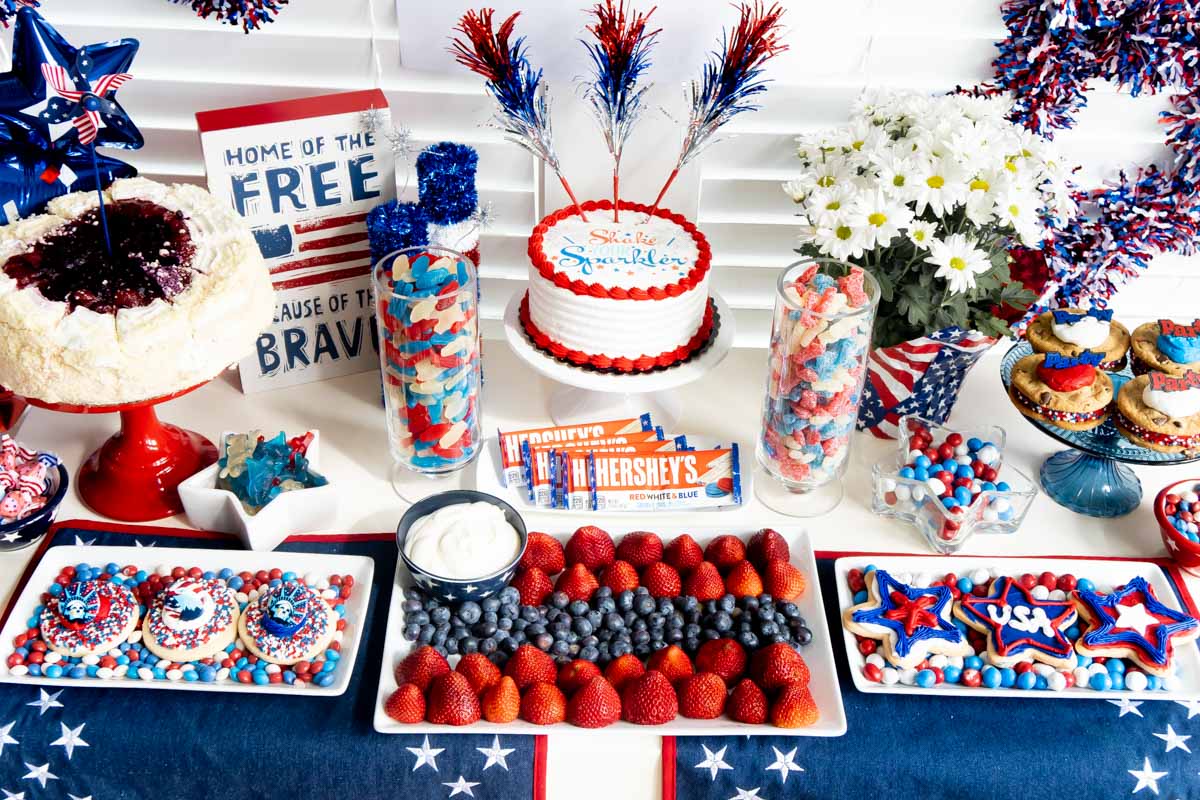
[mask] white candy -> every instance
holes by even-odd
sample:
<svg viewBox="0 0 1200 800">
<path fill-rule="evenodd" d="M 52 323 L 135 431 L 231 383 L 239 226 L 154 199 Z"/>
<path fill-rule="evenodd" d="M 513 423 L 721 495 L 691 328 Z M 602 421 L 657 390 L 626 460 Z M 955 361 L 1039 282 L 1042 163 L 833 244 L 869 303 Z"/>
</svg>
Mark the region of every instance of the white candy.
<svg viewBox="0 0 1200 800">
<path fill-rule="evenodd" d="M 171 681 L 177 681 L 181 679 L 183 675 L 183 671 L 177 668 L 166 671 L 166 675 L 167 679 Z"/>
<path fill-rule="evenodd" d="M 902 572 L 896 573 L 893 577 L 900 583 L 907 584 L 911 585 L 912 581 L 912 574 L 908 572 Z"/>
<path fill-rule="evenodd" d="M 925 497 L 925 490 L 920 487 L 913 487 L 911 492 L 912 499 L 914 503 L 919 503 L 923 501 Z"/>
<path fill-rule="evenodd" d="M 881 491 L 885 493 L 895 491 L 897 485 L 895 480 L 888 478 L 886 478 L 881 481 Z"/>
<path fill-rule="evenodd" d="M 128 672 L 129 668 L 129 664 L 121 664 L 113 669 L 113 675 L 116 677 L 121 678 L 126 676 Z"/>
<path fill-rule="evenodd" d="M 968 445 L 964 442 L 955 447 L 954 450 L 956 456 L 961 456 L 968 455 L 970 452 Z"/>
<path fill-rule="evenodd" d="M 1181 493 L 1181 499 L 1185 502 L 1191 503 L 1200 500 L 1200 494 L 1191 490 Z"/>
<path fill-rule="evenodd" d="M 138 669 L 138 675 L 140 679 L 149 681 L 154 679 L 154 673 L 152 669 L 148 667 L 142 667 Z"/>
<path fill-rule="evenodd" d="M 1088 668 L 1089 675 L 1103 674 L 1104 675 L 1108 674 L 1105 664 L 1093 663 Z"/>
<path fill-rule="evenodd" d="M 1076 686 L 1085 687 L 1087 686 L 1091 674 L 1088 668 L 1084 667 L 1076 667 L 1073 671 Z"/>
<path fill-rule="evenodd" d="M 1034 672 L 1040 676 L 1047 677 L 1057 672 L 1053 666 L 1042 663 L 1035 663 L 1033 667 Z"/>
<path fill-rule="evenodd" d="M 122 654 L 119 648 L 113 648 L 108 651 L 107 655 L 108 655 L 114 658 L 119 658 Z"/>
<path fill-rule="evenodd" d="M 964 657 L 955 655 L 949 658 L 948 660 L 950 664 L 960 669 L 964 668 Z"/>
<path fill-rule="evenodd" d="M 1031 591 L 1032 598 L 1039 600 L 1045 600 L 1049 599 L 1050 590 L 1045 587 L 1044 585 L 1038 584 Z"/>
<path fill-rule="evenodd" d="M 996 511 L 998 513 L 1003 513 L 1010 510 L 1012 507 L 1010 502 L 1002 498 L 997 498 L 993 501 L 992 506 Z"/>
<path fill-rule="evenodd" d="M 281 672 L 281 667 L 277 664 L 268 664 L 265 670 L 268 674 L 272 674 Z"/>
<path fill-rule="evenodd" d="M 913 449 L 909 451 L 906 459 L 906 463 L 911 463 L 915 461 L 916 457 L 922 454 L 921 450 Z"/>
<path fill-rule="evenodd" d="M 899 682 L 904 685 L 910 686 L 915 684 L 916 680 L 917 670 L 913 669 L 905 669 L 899 673 Z"/>
<path fill-rule="evenodd" d="M 1144 673 L 1131 671 L 1125 674 L 1125 686 L 1127 690 L 1138 692 L 1148 689 L 1148 678 Z"/>
<path fill-rule="evenodd" d="M 28 674 L 28 667 L 23 664 L 17 664 L 9 669 L 10 674 L 16 676 L 23 676 Z"/>
<path fill-rule="evenodd" d="M 327 579 L 319 579 L 316 584 L 312 587 L 319 591 L 323 591 L 329 588 L 330 585 Z"/>
<path fill-rule="evenodd" d="M 228 679 L 230 674 L 230 669 L 223 667 L 216 672 L 216 680 L 221 681 Z"/>
<path fill-rule="evenodd" d="M 1047 676 L 1047 682 L 1048 688 L 1052 691 L 1064 691 L 1067 687 L 1067 680 L 1064 674 L 1058 671 L 1054 671 Z"/>
<path fill-rule="evenodd" d="M 865 662 L 869 665 L 873 664 L 881 669 L 886 666 L 886 662 L 880 654 L 876 653 L 872 653 L 866 657 Z"/>
<path fill-rule="evenodd" d="M 968 455 L 959 455 L 955 457 L 955 462 L 960 465 L 970 466 L 972 462 L 972 458 Z"/>
<path fill-rule="evenodd" d="M 926 485 L 932 493 L 934 495 L 939 497 L 946 491 L 946 487 L 942 480 L 931 477 L 926 481 Z"/>
<path fill-rule="evenodd" d="M 307 585 L 312 586 L 316 584 L 320 579 L 320 575 L 314 572 L 309 572 L 304 575 L 303 578 L 304 581 Z"/>
<path fill-rule="evenodd" d="M 976 453 L 976 457 L 984 464 L 993 467 L 999 458 L 999 451 L 994 445 L 988 444 L 983 447 Z"/>
<path fill-rule="evenodd" d="M 167 566 L 163 565 L 156 568 L 155 572 L 161 576 L 170 577 L 172 572 L 172 567 Z"/>
<path fill-rule="evenodd" d="M 338 598 L 339 594 L 337 590 L 330 588 L 321 591 L 321 596 L 326 599 L 330 599 L 330 600 Z"/>
<path fill-rule="evenodd" d="M 335 633 L 331 641 L 341 643 L 343 640 L 344 634 L 344 630 L 339 630 L 335 632 Z"/>
<path fill-rule="evenodd" d="M 99 667 L 95 674 L 97 678 L 104 679 L 111 679 L 114 675 L 114 669 L 107 667 Z"/>
<path fill-rule="evenodd" d="M 920 587 L 927 587 L 931 585 L 932 579 L 929 573 L 920 572 L 914 575 L 913 580 L 913 585 Z"/>
<path fill-rule="evenodd" d="M 83 664 L 90 666 L 99 664 L 100 657 L 94 654 L 84 655 L 81 660 Z"/>
<path fill-rule="evenodd" d="M 982 518 L 984 522 L 995 522 L 999 520 L 999 515 L 997 511 L 990 507 L 985 509 L 982 514 Z"/>
<path fill-rule="evenodd" d="M 140 628 L 133 631 L 128 638 L 129 643 L 137 643 L 141 641 L 143 637 L 143 632 Z"/>
<path fill-rule="evenodd" d="M 969 577 L 973 584 L 977 585 L 986 583 L 991 577 L 990 572 L 986 569 L 981 568 L 972 571 Z"/>
<path fill-rule="evenodd" d="M 894 490 L 895 495 L 898 501 L 908 501 L 912 496 L 912 494 L 909 486 L 901 484 L 896 486 Z"/>
<path fill-rule="evenodd" d="M 894 685 L 900 681 L 900 673 L 895 668 L 887 667 L 882 670 L 882 678 L 881 683 L 885 685 Z"/>
<path fill-rule="evenodd" d="M 247 595 L 248 601 L 253 601 L 257 599 L 260 595 L 259 589 L 252 589 Z"/>
<path fill-rule="evenodd" d="M 1066 600 L 1067 597 L 1066 592 L 1060 589 L 1055 589 L 1050 591 L 1048 596 L 1050 600 L 1057 601 L 1061 601 Z"/>
<path fill-rule="evenodd" d="M 53 651 L 48 651 L 44 654 L 43 663 L 48 664 L 55 664 L 62 660 L 62 656 L 60 653 Z"/>
<path fill-rule="evenodd" d="M 170 660 L 161 659 L 154 665 L 159 669 L 166 671 L 168 671 L 175 666 Z"/>
<path fill-rule="evenodd" d="M 249 601 L 249 597 L 246 593 L 242 592 L 235 593 L 235 598 L 239 604 L 247 604 Z"/>
<path fill-rule="evenodd" d="M 1162 685 L 1165 690 L 1173 692 L 1181 690 L 1183 685 L 1183 679 L 1177 674 L 1172 674 L 1162 679 Z"/>
<path fill-rule="evenodd" d="M 942 669 L 947 665 L 948 661 L 947 657 L 943 654 L 935 654 L 928 659 L 929 666 Z"/>
</svg>

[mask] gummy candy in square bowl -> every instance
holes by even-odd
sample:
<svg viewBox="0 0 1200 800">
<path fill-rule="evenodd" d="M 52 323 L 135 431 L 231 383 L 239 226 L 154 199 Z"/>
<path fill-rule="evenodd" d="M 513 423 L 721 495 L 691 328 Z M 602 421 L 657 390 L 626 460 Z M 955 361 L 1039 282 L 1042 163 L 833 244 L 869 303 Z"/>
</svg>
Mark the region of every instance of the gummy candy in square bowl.
<svg viewBox="0 0 1200 800">
<path fill-rule="evenodd" d="M 1012 466 L 1003 467 L 1003 455 L 1006 438 L 1004 430 L 994 425 L 957 431 L 909 414 L 902 418 L 897 453 L 894 458 L 875 464 L 872 470 L 872 511 L 882 516 L 908 522 L 916 527 L 935 551 L 946 554 L 958 552 L 973 533 L 1012 533 L 1020 526 L 1038 490 L 1030 478 Z"/>
</svg>

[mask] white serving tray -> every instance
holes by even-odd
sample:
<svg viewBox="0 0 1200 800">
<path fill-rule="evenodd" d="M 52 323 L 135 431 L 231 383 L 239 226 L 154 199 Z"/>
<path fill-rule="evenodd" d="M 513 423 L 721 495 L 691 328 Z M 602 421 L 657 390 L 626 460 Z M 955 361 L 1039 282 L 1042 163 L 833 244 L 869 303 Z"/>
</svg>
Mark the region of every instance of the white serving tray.
<svg viewBox="0 0 1200 800">
<path fill-rule="evenodd" d="M 504 485 L 501 476 L 501 463 L 498 438 L 492 437 L 485 440 L 476 465 L 476 489 L 502 498 L 521 513 L 548 513 L 577 518 L 594 518 L 599 517 L 629 519 L 631 515 L 640 514 L 649 519 L 653 519 L 653 512 L 638 511 L 588 510 L 570 510 L 558 508 L 539 507 L 530 501 L 525 487 L 508 487 Z M 739 445 L 739 456 L 741 472 L 741 504 L 697 509 L 683 508 L 665 511 L 660 513 L 694 512 L 713 513 L 737 511 L 746 506 L 752 497 L 753 450 L 749 451 L 749 463 L 746 447 Z"/>
<path fill-rule="evenodd" d="M 363 556 L 284 552 L 260 552 L 190 548 L 151 548 L 112 546 L 60 546 L 47 549 L 20 595 L 13 604 L 9 617 L 0 633 L 0 682 L 71 687 L 160 689 L 173 690 L 335 696 L 343 694 L 348 686 L 363 636 L 362 624 L 366 615 L 374 569 L 374 560 Z M 11 652 L 13 639 L 26 630 L 26 622 L 39 604 L 40 596 L 64 566 L 86 563 L 101 566 L 111 562 L 123 566 L 134 565 L 149 572 L 161 567 L 192 566 L 214 571 L 227 567 L 235 572 L 277 569 L 303 574 L 313 572 L 326 576 L 332 574 L 353 575 L 356 587 L 347 603 L 340 662 L 333 683 L 327 687 L 309 685 L 299 688 L 282 684 L 257 685 L 232 681 L 216 682 L 81 678 L 54 678 L 12 675 L 4 661 Z"/>
<path fill-rule="evenodd" d="M 421 723 L 408 725 L 393 720 L 384 713 L 384 702 L 398 688 L 394 676 L 395 666 L 414 649 L 414 644 L 403 638 L 403 591 L 413 584 L 407 569 L 398 561 L 389 614 L 374 720 L 374 728 L 381 733 L 477 733 L 485 734 L 616 735 L 633 731 L 679 736 L 716 735 L 841 736 L 847 731 L 847 723 L 839 687 L 830 634 L 823 606 L 813 551 L 807 533 L 782 531 L 791 549 L 791 562 L 803 572 L 808 581 L 808 588 L 797 604 L 813 635 L 812 642 L 801 651 L 810 669 L 810 690 L 820 712 L 820 720 L 812 727 L 793 729 L 778 728 L 769 724 L 755 725 L 740 723 L 723 716 L 712 720 L 696 720 L 678 716 L 673 722 L 658 726 L 643 726 L 621 721 L 600 729 L 586 729 L 563 723 L 541 726 L 518 720 L 505 725 L 482 720 L 472 725 L 459 727 Z M 702 547 L 718 535 L 732 533 L 747 538 L 754 531 L 731 531 L 727 529 L 674 529 L 654 529 L 666 543 L 681 533 L 690 533 Z M 652 525 L 631 524 L 629 530 L 653 529 Z M 555 533 L 564 543 L 571 533 Z M 616 541 L 625 533 L 610 531 Z"/>
<path fill-rule="evenodd" d="M 966 556 L 863 556 L 840 557 L 835 563 L 839 608 L 841 612 L 855 604 L 847 580 L 848 571 L 872 564 L 891 573 L 926 573 L 937 576 L 952 572 L 961 576 L 977 569 L 1000 570 L 1003 575 L 1038 574 L 1046 570 L 1058 574 L 1069 573 L 1092 580 L 1099 591 L 1108 591 L 1136 576 L 1142 576 L 1152 585 L 1158 599 L 1165 605 L 1177 611 L 1184 611 L 1166 576 L 1156 564 L 1136 561 L 1041 558 L 970 557 Z M 843 638 L 855 687 L 863 693 L 892 693 L 924 695 L 934 698 L 944 696 L 977 697 L 981 698 L 1016 697 L 1026 699 L 1089 699 L 1188 700 L 1200 698 L 1200 649 L 1192 642 L 1176 648 L 1175 655 L 1183 683 L 1177 691 L 1147 690 L 1139 692 L 1124 690 L 1099 691 L 1077 686 L 1062 691 L 973 688 L 944 683 L 928 689 L 896 683 L 890 686 L 868 680 L 863 673 L 865 658 L 858 649 L 855 636 L 843 627 Z"/>
</svg>

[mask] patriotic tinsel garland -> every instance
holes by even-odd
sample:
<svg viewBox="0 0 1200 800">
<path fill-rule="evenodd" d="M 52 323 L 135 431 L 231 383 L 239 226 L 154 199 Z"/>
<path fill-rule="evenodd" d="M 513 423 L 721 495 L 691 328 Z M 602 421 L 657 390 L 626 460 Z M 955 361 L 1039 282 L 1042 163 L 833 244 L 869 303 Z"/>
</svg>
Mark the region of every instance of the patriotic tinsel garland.
<svg viewBox="0 0 1200 800">
<path fill-rule="evenodd" d="M 1134 95 L 1171 92 L 1171 109 L 1161 114 L 1173 160 L 1166 168 L 1153 165 L 1138 167 L 1097 188 L 1077 191 L 1082 213 L 1064 226 L 1047 221 L 1052 237 L 1044 249 L 1050 277 L 1040 296 L 1016 327 L 1021 330 L 1034 316 L 1049 308 L 1075 306 L 1105 307 L 1118 288 L 1140 274 L 1158 252 L 1196 253 L 1200 237 L 1200 101 L 1200 13 L 1190 0 L 1007 0 L 1001 10 L 1010 36 L 997 45 L 996 82 L 979 88 L 982 93 L 1008 92 L 1015 98 L 1011 119 L 1050 139 L 1056 129 L 1074 126 L 1074 114 L 1086 105 L 1090 80 L 1105 77 Z"/>
</svg>

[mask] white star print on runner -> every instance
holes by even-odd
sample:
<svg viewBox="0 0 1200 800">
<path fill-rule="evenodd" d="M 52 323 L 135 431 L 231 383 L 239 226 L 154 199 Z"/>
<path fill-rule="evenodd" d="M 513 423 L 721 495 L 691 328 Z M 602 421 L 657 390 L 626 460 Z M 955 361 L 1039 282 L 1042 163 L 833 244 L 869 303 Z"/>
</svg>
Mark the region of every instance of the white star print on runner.
<svg viewBox="0 0 1200 800">
<path fill-rule="evenodd" d="M 752 789 L 744 789 L 740 787 L 735 787 L 737 794 L 733 797 L 729 798 L 729 800 L 766 800 L 758 794 L 759 790 L 759 786 Z"/>
<path fill-rule="evenodd" d="M 1191 735 L 1181 735 L 1175 733 L 1172 726 L 1168 723 L 1167 730 L 1163 733 L 1154 733 L 1153 735 L 1166 743 L 1166 753 L 1176 749 L 1181 749 L 1188 753 L 1191 753 L 1190 748 L 1186 743 L 1191 738 Z"/>
<path fill-rule="evenodd" d="M 48 709 L 58 707 L 65 707 L 57 699 L 62 693 L 63 689 L 51 695 L 44 689 L 39 689 L 39 699 L 25 704 L 28 706 L 35 706 L 39 708 L 39 716 L 43 715 Z"/>
<path fill-rule="evenodd" d="M 706 745 L 702 745 L 706 759 L 695 765 L 695 768 L 710 770 L 712 780 L 715 781 L 719 770 L 731 770 L 734 768 L 723 760 L 728 747 L 723 747 L 715 753 L 710 750 Z"/>
<path fill-rule="evenodd" d="M 513 748 L 501 749 L 498 735 L 494 737 L 493 742 L 490 748 L 476 748 L 478 751 L 486 756 L 486 762 L 483 768 L 484 772 L 493 765 L 500 765 L 505 771 L 509 770 L 505 758 L 516 750 Z"/>
<path fill-rule="evenodd" d="M 405 748 L 417 758 L 412 771 L 415 771 L 422 766 L 428 764 L 435 772 L 439 770 L 436 763 L 436 757 L 444 752 L 444 748 L 430 748 L 429 737 L 426 735 L 420 748 L 409 747 Z"/>
<path fill-rule="evenodd" d="M 75 545 L 80 546 L 89 546 L 93 545 L 96 540 L 96 537 L 89 540 L 83 539 L 80 535 L 76 534 L 75 539 Z"/>
<path fill-rule="evenodd" d="M 798 748 L 794 748 L 785 755 L 778 748 L 772 747 L 776 761 L 764 769 L 767 771 L 777 770 L 780 774 L 781 783 L 785 784 L 791 772 L 802 772 L 805 770 L 794 762 L 794 758 Z"/>
<path fill-rule="evenodd" d="M 45 788 L 48 780 L 58 780 L 57 776 L 49 771 L 49 764 L 47 763 L 40 766 L 35 766 L 27 762 L 23 762 L 25 766 L 29 771 L 22 779 L 37 780 L 41 787 Z"/>
<path fill-rule="evenodd" d="M 51 742 L 51 746 L 64 746 L 68 760 L 72 759 L 74 747 L 89 747 L 89 744 L 81 738 L 81 733 L 87 723 L 82 724 L 76 728 L 72 729 L 65 724 L 60 722 L 62 735 L 56 740 Z"/>
<path fill-rule="evenodd" d="M 1178 705 L 1182 706 L 1188 710 L 1188 714 L 1187 719 L 1191 719 L 1196 716 L 1200 716 L 1200 699 L 1195 700 L 1181 701 L 1175 701 Z"/>
<path fill-rule="evenodd" d="M 0 728 L 0 755 L 3 755 L 4 746 L 10 744 L 19 744 L 19 741 L 11 736 L 10 733 L 15 725 L 15 721 L 13 721 Z"/>
<path fill-rule="evenodd" d="M 1137 784 L 1130 794 L 1135 794 L 1148 787 L 1154 794 L 1158 795 L 1158 780 L 1168 775 L 1167 771 L 1157 772 L 1153 770 L 1148 757 L 1145 757 L 1142 770 L 1129 770 L 1128 773 L 1137 779 Z"/>
<path fill-rule="evenodd" d="M 472 782 L 466 781 L 464 777 L 460 775 L 457 781 L 453 782 L 444 782 L 443 785 L 451 789 L 449 797 L 453 797 L 459 794 L 464 794 L 471 797 L 475 797 L 472 790 L 475 786 L 481 785 L 477 782 Z"/>
<path fill-rule="evenodd" d="M 68 798 L 71 800 L 93 800 L 92 795 L 84 796 L 77 796 L 68 792 Z"/>
<path fill-rule="evenodd" d="M 19 792 L 12 792 L 6 789 L 0 789 L 4 794 L 3 800 L 25 800 L 25 794 L 23 791 Z"/>
<path fill-rule="evenodd" d="M 156 546 L 156 542 L 152 542 L 148 544 L 144 544 L 139 540 L 135 539 L 135 546 L 139 548 L 147 548 Z"/>
<path fill-rule="evenodd" d="M 1141 718 L 1143 715 L 1139 708 L 1143 701 L 1132 701 L 1127 698 L 1123 698 L 1119 700 L 1108 700 L 1109 703 L 1120 708 L 1119 719 L 1131 713 Z"/>
</svg>

